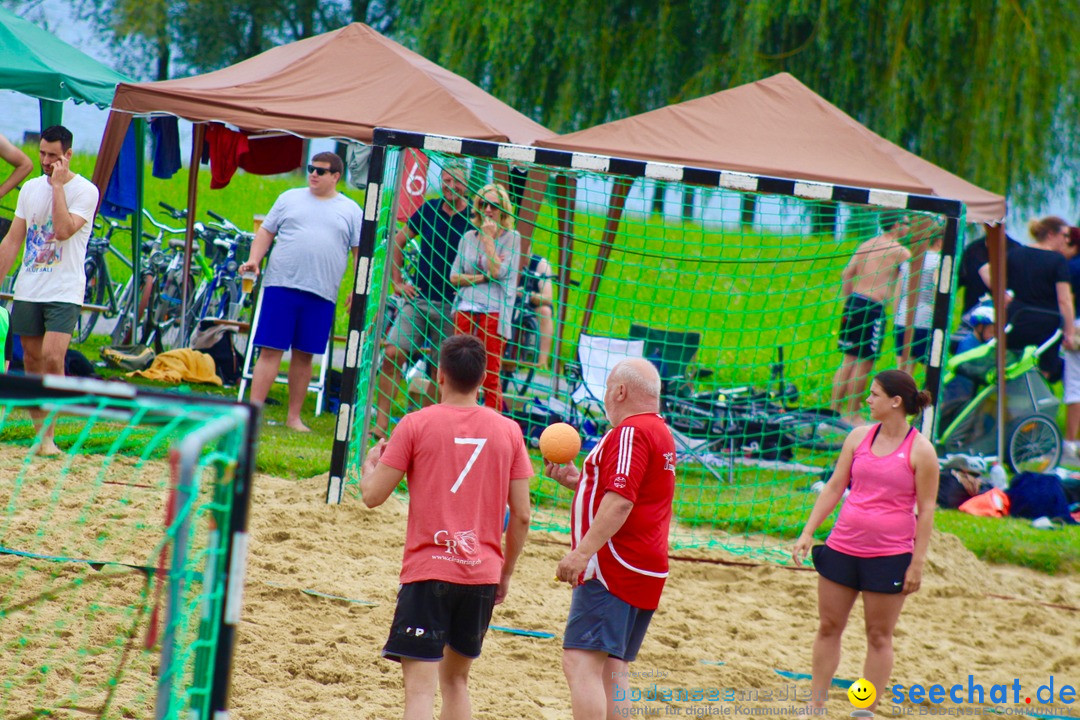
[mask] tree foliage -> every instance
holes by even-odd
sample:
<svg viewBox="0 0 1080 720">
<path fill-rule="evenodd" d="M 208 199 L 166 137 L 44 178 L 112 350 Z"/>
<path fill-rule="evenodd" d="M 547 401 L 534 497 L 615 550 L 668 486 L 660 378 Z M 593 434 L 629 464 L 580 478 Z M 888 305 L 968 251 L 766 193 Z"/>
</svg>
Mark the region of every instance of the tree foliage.
<svg viewBox="0 0 1080 720">
<path fill-rule="evenodd" d="M 159 78 L 213 70 L 250 57 L 270 47 L 361 20 L 467 78 L 556 131 L 569 132 L 787 71 L 879 134 L 975 183 L 1027 205 L 1039 202 L 1060 176 L 1080 178 L 1080 131 L 1074 119 L 1080 109 L 1080 54 L 1074 51 L 1071 35 L 1080 18 L 1080 4 L 1072 0 L 612 0 L 603 3 L 580 0 L 289 0 L 78 0 L 115 33 L 119 44 L 148 53 Z"/>
<path fill-rule="evenodd" d="M 558 132 L 570 131 L 682 101 L 786 71 L 884 137 L 984 187 L 1027 203 L 1038 202 L 1061 174 L 1080 178 L 1078 129 L 1080 58 L 1070 37 L 1080 18 L 1080 3 L 1063 0 L 966 0 L 960 3 L 937 0 L 611 0 L 603 4 L 571 0 L 519 0 L 513 4 L 488 0 L 402 0 L 398 22 L 401 39 L 437 63 L 460 73 Z"/>
</svg>

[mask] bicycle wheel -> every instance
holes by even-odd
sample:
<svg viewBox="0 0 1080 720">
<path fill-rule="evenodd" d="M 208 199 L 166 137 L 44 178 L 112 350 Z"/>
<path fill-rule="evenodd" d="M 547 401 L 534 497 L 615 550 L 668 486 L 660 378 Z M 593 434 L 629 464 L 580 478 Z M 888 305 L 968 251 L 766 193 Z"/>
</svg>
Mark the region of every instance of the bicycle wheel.
<svg viewBox="0 0 1080 720">
<path fill-rule="evenodd" d="M 1008 434 L 1006 460 L 1013 473 L 1030 472 L 1044 473 L 1057 466 L 1061 456 L 1061 448 L 1062 436 L 1056 424 L 1048 418 L 1040 415 L 1033 415 L 1014 423 Z"/>
<path fill-rule="evenodd" d="M 130 278 L 123 286 L 119 296 L 115 296 L 116 312 L 115 317 L 116 321 L 110 334 L 112 345 L 122 345 L 132 343 L 131 336 L 132 320 L 130 306 L 135 285 L 134 278 Z"/>
<path fill-rule="evenodd" d="M 106 286 L 109 280 L 103 259 L 89 257 L 84 261 L 85 283 L 83 305 L 103 305 L 106 291 Z M 74 338 L 77 343 L 83 343 L 88 339 L 97 321 L 100 312 L 96 310 L 82 310 L 75 329 Z"/>
<path fill-rule="evenodd" d="M 820 451 L 836 452 L 841 449 L 846 438 L 854 427 L 835 414 L 826 411 L 798 410 L 781 413 L 776 419 L 790 436 L 797 447 Z"/>
</svg>

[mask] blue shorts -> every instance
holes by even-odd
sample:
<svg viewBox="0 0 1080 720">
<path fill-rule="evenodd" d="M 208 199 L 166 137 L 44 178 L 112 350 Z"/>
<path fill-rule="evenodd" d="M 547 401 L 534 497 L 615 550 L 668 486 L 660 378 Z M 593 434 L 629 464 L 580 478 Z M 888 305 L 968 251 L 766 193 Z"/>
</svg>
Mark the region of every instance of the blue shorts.
<svg viewBox="0 0 1080 720">
<path fill-rule="evenodd" d="M 574 588 L 563 643 L 563 649 L 593 650 L 605 652 L 611 657 L 628 662 L 635 661 L 654 612 L 634 607 L 609 592 L 599 580 L 592 579 Z"/>
<path fill-rule="evenodd" d="M 326 349 L 334 321 L 335 303 L 307 291 L 275 286 L 264 288 L 259 320 L 255 332 L 254 345 L 284 351 L 290 348 L 315 355 L 322 354 Z"/>
</svg>

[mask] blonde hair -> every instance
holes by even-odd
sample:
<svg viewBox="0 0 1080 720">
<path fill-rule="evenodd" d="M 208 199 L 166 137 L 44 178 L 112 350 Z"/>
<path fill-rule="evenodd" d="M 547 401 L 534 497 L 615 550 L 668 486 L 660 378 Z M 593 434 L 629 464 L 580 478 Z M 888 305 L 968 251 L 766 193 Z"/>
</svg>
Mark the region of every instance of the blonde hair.
<svg viewBox="0 0 1080 720">
<path fill-rule="evenodd" d="M 508 192 L 504 186 L 498 183 L 489 183 L 481 188 L 473 202 L 473 217 L 474 223 L 477 227 L 481 227 L 484 217 L 481 208 L 481 204 L 487 202 L 486 195 L 491 191 L 495 192 L 498 199 L 497 205 L 500 212 L 498 223 L 504 230 L 515 230 L 515 220 L 513 215 L 512 204 Z"/>
</svg>

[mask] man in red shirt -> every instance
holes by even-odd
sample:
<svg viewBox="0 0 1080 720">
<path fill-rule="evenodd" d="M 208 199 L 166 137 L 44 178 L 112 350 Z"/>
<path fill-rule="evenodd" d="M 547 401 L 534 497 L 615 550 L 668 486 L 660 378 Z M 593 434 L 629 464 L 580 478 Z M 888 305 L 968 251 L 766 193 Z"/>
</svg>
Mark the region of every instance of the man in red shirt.
<svg viewBox="0 0 1080 720">
<path fill-rule="evenodd" d="M 620 361 L 608 376 L 604 401 L 606 415 L 613 427 L 589 453 L 580 472 L 573 464 L 545 464 L 547 474 L 575 492 L 571 513 L 572 550 L 559 563 L 556 576 L 574 587 L 564 640 L 563 669 L 569 685 L 574 720 L 600 720 L 615 716 L 616 703 L 624 698 L 629 664 L 635 659 L 661 595 L 668 572 L 668 535 L 672 512 L 676 460 L 674 439 L 659 412 L 660 378 L 655 367 L 643 358 Z"/>
<path fill-rule="evenodd" d="M 485 374 L 487 359 L 482 342 L 471 335 L 449 336 L 441 345 L 437 378 L 442 402 L 403 417 L 389 441 L 380 440 L 364 459 L 361 494 L 367 507 L 382 505 L 405 476 L 409 492 L 409 511 L 396 611 L 383 655 L 402 664 L 405 694 L 404 720 L 431 720 L 437 681 L 442 690 L 442 720 L 466 720 L 472 716 L 467 686 L 470 664 L 479 656 L 494 605 L 503 601 L 528 531 L 530 512 L 529 481 L 534 471 L 519 426 L 493 410 L 476 404 L 478 391 Z M 504 514 L 508 504 L 510 516 L 503 545 Z"/>
</svg>

